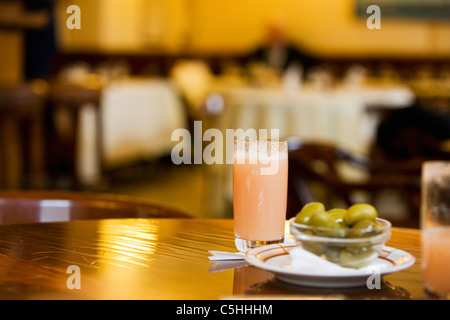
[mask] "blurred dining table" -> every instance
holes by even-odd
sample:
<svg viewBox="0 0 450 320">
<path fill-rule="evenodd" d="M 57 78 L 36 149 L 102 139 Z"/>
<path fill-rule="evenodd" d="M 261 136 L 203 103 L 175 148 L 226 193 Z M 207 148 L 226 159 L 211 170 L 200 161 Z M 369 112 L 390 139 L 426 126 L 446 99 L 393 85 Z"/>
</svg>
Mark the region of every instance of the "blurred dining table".
<svg viewBox="0 0 450 320">
<path fill-rule="evenodd" d="M 368 156 L 371 145 L 375 140 L 377 128 L 381 120 L 380 110 L 390 110 L 408 107 L 414 102 L 415 97 L 413 92 L 408 87 L 399 85 L 367 85 L 353 86 L 345 85 L 329 88 L 317 88 L 306 85 L 293 88 L 280 86 L 273 87 L 240 85 L 241 86 L 218 86 L 213 93 L 221 95 L 223 100 L 223 109 L 217 121 L 220 130 L 241 128 L 245 130 L 252 128 L 256 130 L 263 129 L 278 129 L 280 138 L 295 136 L 308 141 L 317 141 L 331 143 L 344 148 L 349 151 Z"/>
<path fill-rule="evenodd" d="M 259 135 L 265 132 L 269 138 L 281 139 L 294 138 L 299 141 L 329 144 L 356 155 L 369 156 L 377 135 L 377 130 L 384 112 L 408 107 L 413 103 L 415 96 L 411 89 L 405 86 L 392 84 L 342 85 L 330 87 L 319 87 L 307 84 L 294 86 L 278 85 L 252 85 L 244 83 L 231 83 L 218 81 L 205 101 L 205 108 L 210 115 L 208 127 L 218 128 L 224 136 L 228 136 L 228 131 L 242 129 L 248 136 L 252 131 Z M 217 186 L 225 201 L 232 202 L 232 165 L 214 166 L 209 174 L 215 175 Z M 359 180 L 367 178 L 367 172 L 356 168 L 345 168 L 341 174 L 346 177 Z M 226 142 L 226 150 L 233 150 L 233 140 L 229 138 Z M 278 137 L 273 136 L 273 130 L 277 130 Z M 218 159 L 225 157 L 219 154 Z"/>
<path fill-rule="evenodd" d="M 0 299 L 62 299 L 125 300 L 129 299 L 168 300 L 268 299 L 429 299 L 423 288 L 423 274 L 421 268 L 420 229 L 393 228 L 391 238 L 386 245 L 406 251 L 415 256 L 415 263 L 410 268 L 384 276 L 380 290 L 363 287 L 340 289 L 314 288 L 292 285 L 278 280 L 271 272 L 248 265 L 244 260 L 211 262 L 209 250 L 235 252 L 233 219 L 138 218 L 140 219 L 111 219 L 42 223 L 0 225 Z"/>
<path fill-rule="evenodd" d="M 103 172 L 111 169 L 123 167 L 136 162 L 153 160 L 169 154 L 176 143 L 171 140 L 172 132 L 177 129 L 188 127 L 186 111 L 181 97 L 177 89 L 169 80 L 157 78 L 141 77 L 125 77 L 125 78 L 108 82 L 98 86 L 97 90 L 98 100 L 97 106 L 87 103 L 79 106 L 79 120 L 76 136 L 77 142 L 76 170 L 79 180 L 84 183 L 91 183 L 97 181 Z"/>
</svg>

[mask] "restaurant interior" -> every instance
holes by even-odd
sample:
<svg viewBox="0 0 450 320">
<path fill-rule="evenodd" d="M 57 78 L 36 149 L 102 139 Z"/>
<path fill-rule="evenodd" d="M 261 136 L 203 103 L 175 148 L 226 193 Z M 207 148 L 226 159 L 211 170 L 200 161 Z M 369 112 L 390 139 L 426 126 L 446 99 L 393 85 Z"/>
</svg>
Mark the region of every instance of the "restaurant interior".
<svg viewBox="0 0 450 320">
<path fill-rule="evenodd" d="M 380 215 L 392 221 L 394 226 L 419 227 L 421 168 L 423 161 L 450 159 L 450 13 L 448 9 L 429 11 L 381 1 L 381 14 L 366 10 L 370 2 L 361 0 L 272 1 L 202 0 L 29 0 L 0 0 L 0 193 L 34 191 L 43 193 L 65 191 L 84 195 L 101 194 L 124 196 L 179 210 L 195 218 L 233 218 L 232 165 L 224 162 L 225 148 L 216 148 L 214 158 L 223 160 L 212 164 L 199 160 L 174 163 L 174 148 L 188 142 L 173 133 L 188 131 L 192 138 L 184 151 L 204 150 L 211 142 L 202 135 L 209 129 L 219 129 L 225 141 L 227 129 L 276 129 L 289 146 L 289 172 L 287 218 L 292 217 L 308 202 L 319 201 L 330 207 L 346 207 L 359 202 L 374 203 Z"/>
<path fill-rule="evenodd" d="M 245 0 L 0 0 L 0 299 L 76 299 L 219 300 L 255 298 L 330 300 L 341 299 L 449 299 L 450 149 L 450 0 Z M 282 309 L 267 303 L 248 310 L 225 301 L 214 310 L 186 304 L 156 306 L 174 314 L 259 312 L 276 313 Z M 239 163 L 239 143 L 255 144 L 255 140 L 269 150 L 269 164 L 277 164 L 277 173 L 264 176 L 262 167 Z M 435 184 L 424 172 L 445 183 Z"/>
</svg>

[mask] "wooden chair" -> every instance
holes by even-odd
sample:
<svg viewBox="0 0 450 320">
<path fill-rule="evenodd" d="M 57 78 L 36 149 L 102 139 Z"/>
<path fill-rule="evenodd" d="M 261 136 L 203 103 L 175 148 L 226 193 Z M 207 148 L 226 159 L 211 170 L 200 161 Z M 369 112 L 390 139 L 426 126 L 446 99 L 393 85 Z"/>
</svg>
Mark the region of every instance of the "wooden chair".
<svg viewBox="0 0 450 320">
<path fill-rule="evenodd" d="M 15 189 L 24 187 L 31 188 L 42 188 L 44 184 L 45 168 L 44 162 L 45 162 L 44 152 L 45 146 L 43 124 L 44 126 L 44 105 L 46 97 L 46 92 L 40 92 L 30 83 L 25 84 L 11 85 L 4 85 L 0 86 L 0 188 Z"/>
<path fill-rule="evenodd" d="M 78 158 L 77 149 L 79 134 L 80 115 L 83 108 L 89 107 L 94 109 L 96 120 L 95 140 L 96 146 L 96 158 L 100 171 L 102 171 L 102 161 L 101 112 L 100 108 L 101 94 L 101 87 L 90 87 L 57 81 L 51 81 L 49 85 L 48 114 L 47 114 L 49 126 L 47 129 L 48 141 L 49 174 L 52 182 L 58 184 L 61 179 L 66 186 L 63 187 L 73 190 L 83 186 L 77 171 L 76 159 Z M 56 120 L 62 116 L 65 120 L 62 125 Z M 57 184 L 56 187 L 61 188 Z"/>
<path fill-rule="evenodd" d="M 299 211 L 304 204 L 314 201 L 319 201 L 310 186 L 311 181 L 318 183 L 323 189 L 344 201 L 347 207 L 355 203 L 351 196 L 357 191 L 362 191 L 372 196 L 382 191 L 395 189 L 404 192 L 408 200 L 408 205 L 410 212 L 409 221 L 399 221 L 395 225 L 418 227 L 419 223 L 420 197 L 420 176 L 391 171 L 384 173 L 379 171 L 373 173 L 370 159 L 355 155 L 330 144 L 320 143 L 299 143 L 297 147 L 289 149 L 289 176 L 288 207 L 287 218 L 292 217 Z M 353 181 L 345 179 L 340 175 L 339 166 L 343 164 L 359 167 L 367 173 L 367 178 L 360 181 Z"/>
<path fill-rule="evenodd" d="M 169 208 L 138 200 L 127 196 L 108 194 L 101 194 L 60 191 L 9 191 L 5 192 L 0 192 L 0 224 L 15 224 L 45 222 L 68 221 L 74 220 L 124 218 L 191 218 L 191 216 L 178 210 Z"/>
</svg>

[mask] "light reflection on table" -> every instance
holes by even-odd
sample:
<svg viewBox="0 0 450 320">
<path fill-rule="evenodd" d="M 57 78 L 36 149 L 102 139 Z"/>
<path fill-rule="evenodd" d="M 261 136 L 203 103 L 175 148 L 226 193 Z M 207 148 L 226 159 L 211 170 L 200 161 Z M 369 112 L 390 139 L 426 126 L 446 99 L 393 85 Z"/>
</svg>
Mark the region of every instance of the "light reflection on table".
<svg viewBox="0 0 450 320">
<path fill-rule="evenodd" d="M 421 299 L 425 297 L 423 289 L 423 274 L 421 269 L 420 234 L 419 230 L 393 228 L 389 245 L 413 254 L 416 258 L 416 263 L 408 269 L 385 276 L 381 290 L 370 290 L 366 288 L 346 289 L 316 289 L 290 285 L 277 280 L 272 273 L 246 265 L 246 261 L 212 263 L 208 258 L 208 250 L 235 251 L 233 221 L 228 219 L 111 219 L 0 226 L 0 298 L 5 299 L 164 299 L 176 300 L 183 299 L 205 299 L 244 298 L 345 299 Z M 66 269 L 72 265 L 79 265 L 81 276 L 81 289 L 69 290 L 66 283 L 69 276 Z"/>
</svg>

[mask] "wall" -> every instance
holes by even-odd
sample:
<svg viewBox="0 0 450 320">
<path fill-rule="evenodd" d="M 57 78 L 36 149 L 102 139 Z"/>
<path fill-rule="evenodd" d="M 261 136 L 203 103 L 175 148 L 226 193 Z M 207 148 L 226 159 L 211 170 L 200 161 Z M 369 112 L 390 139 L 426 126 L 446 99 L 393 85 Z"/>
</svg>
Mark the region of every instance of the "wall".
<svg viewBox="0 0 450 320">
<path fill-rule="evenodd" d="M 157 51 L 237 54 L 246 52 L 264 40 L 266 19 L 275 12 L 284 15 L 288 26 L 288 36 L 294 42 L 318 54 L 326 56 L 439 56 L 450 57 L 450 23 L 434 23 L 422 21 L 391 21 L 384 19 L 381 8 L 382 30 L 367 30 L 365 19 L 357 19 L 354 13 L 354 0 L 311 0 L 307 1 L 291 0 L 142 0 L 78 0 L 82 13 L 82 30 L 61 30 L 61 44 L 64 49 L 71 51 L 89 48 L 102 51 L 115 51 L 148 52 Z M 64 29 L 66 13 L 61 11 L 72 1 L 60 0 L 59 14 L 61 18 L 60 28 Z"/>
</svg>

